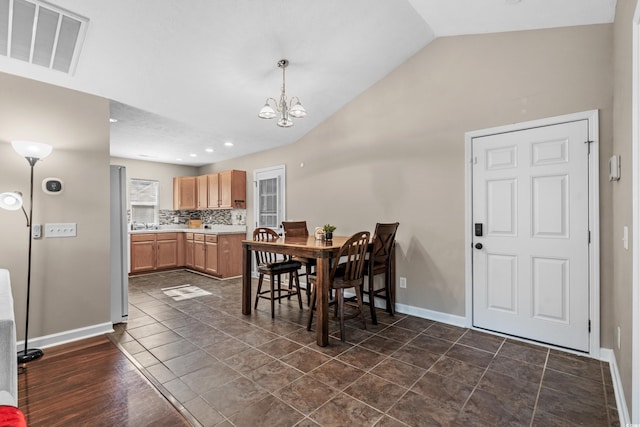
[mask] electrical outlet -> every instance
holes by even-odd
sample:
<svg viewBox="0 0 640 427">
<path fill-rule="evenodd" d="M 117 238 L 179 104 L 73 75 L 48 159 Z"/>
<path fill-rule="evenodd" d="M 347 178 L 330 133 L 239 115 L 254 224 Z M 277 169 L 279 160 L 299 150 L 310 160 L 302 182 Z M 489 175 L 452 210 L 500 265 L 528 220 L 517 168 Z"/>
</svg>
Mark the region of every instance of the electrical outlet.
<svg viewBox="0 0 640 427">
<path fill-rule="evenodd" d="M 406 288 L 407 286 L 407 281 L 406 277 L 400 277 L 400 281 L 399 284 L 400 288 Z"/>
<path fill-rule="evenodd" d="M 45 232 L 47 238 L 58 237 L 76 237 L 76 223 L 52 223 L 50 224 L 45 224 Z"/>
</svg>

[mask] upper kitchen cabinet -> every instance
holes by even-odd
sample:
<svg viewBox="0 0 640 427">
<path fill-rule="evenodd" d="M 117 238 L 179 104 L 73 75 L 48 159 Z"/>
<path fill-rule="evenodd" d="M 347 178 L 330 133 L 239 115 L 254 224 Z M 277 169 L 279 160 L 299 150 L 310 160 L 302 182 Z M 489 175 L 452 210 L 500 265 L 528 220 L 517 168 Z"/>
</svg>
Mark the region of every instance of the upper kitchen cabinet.
<svg viewBox="0 0 640 427">
<path fill-rule="evenodd" d="M 197 210 L 203 210 L 208 208 L 208 176 L 197 176 Z"/>
<path fill-rule="evenodd" d="M 214 209 L 226 209 L 235 208 L 246 209 L 246 171 L 234 170 L 228 170 L 217 173 L 195 177 L 174 177 L 174 210 L 178 210 L 191 209 L 195 210 Z"/>
<path fill-rule="evenodd" d="M 198 209 L 198 195 L 197 191 L 198 177 L 184 176 L 179 177 L 174 177 L 173 184 L 174 195 L 173 206 L 174 210 L 193 210 Z"/>
<path fill-rule="evenodd" d="M 228 170 L 213 174 L 207 175 L 208 193 L 208 208 L 212 209 L 225 208 L 235 208 L 246 209 L 246 171 L 234 170 Z"/>
</svg>

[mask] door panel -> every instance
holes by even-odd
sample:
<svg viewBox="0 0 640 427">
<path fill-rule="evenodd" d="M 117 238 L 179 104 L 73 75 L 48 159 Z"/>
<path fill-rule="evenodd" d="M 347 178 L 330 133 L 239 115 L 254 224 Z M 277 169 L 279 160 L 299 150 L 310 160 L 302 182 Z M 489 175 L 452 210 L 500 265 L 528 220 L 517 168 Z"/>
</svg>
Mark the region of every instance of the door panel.
<svg viewBox="0 0 640 427">
<path fill-rule="evenodd" d="M 588 179 L 589 175 L 588 120 L 578 120 L 572 122 L 472 138 L 473 161 L 472 222 L 483 224 L 485 233 L 472 239 L 474 244 L 482 244 L 473 249 L 473 326 L 583 351 L 589 350 L 589 217 Z"/>
</svg>

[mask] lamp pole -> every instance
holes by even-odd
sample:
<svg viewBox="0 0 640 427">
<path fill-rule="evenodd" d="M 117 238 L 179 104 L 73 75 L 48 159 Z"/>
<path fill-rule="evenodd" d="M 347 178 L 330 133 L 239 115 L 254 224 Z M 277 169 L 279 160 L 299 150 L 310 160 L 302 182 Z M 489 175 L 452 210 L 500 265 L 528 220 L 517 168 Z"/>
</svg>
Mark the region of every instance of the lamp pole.
<svg viewBox="0 0 640 427">
<path fill-rule="evenodd" d="M 43 356 L 43 351 L 39 349 L 28 349 L 28 342 L 29 311 L 30 299 L 31 272 L 32 254 L 32 224 L 33 200 L 34 166 L 39 159 L 34 157 L 26 157 L 26 158 L 30 165 L 30 201 L 29 214 L 27 219 L 28 235 L 29 241 L 28 250 L 27 288 L 25 326 L 25 335 L 24 348 L 23 352 L 18 354 L 18 363 L 23 365 L 31 361 L 36 360 Z"/>
</svg>

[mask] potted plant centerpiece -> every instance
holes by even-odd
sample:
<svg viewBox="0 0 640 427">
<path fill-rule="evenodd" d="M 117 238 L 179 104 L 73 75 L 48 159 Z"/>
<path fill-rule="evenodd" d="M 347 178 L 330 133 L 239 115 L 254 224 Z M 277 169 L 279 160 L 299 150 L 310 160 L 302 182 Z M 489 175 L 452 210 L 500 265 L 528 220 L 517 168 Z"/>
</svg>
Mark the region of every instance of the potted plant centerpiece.
<svg viewBox="0 0 640 427">
<path fill-rule="evenodd" d="M 328 240 L 332 240 L 333 235 L 333 231 L 337 228 L 334 226 L 329 224 L 325 224 L 327 225 L 324 225 L 323 230 L 325 234 L 325 239 Z"/>
</svg>

